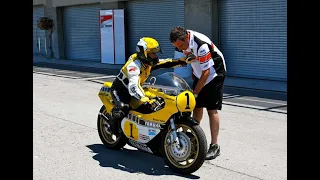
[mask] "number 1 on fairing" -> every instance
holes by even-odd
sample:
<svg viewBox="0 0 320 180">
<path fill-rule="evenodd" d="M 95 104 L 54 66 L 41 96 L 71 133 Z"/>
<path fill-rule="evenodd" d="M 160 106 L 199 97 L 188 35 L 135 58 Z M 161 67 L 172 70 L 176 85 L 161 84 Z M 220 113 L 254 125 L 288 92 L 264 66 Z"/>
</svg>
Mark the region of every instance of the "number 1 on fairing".
<svg viewBox="0 0 320 180">
<path fill-rule="evenodd" d="M 130 125 L 130 137 L 133 138 L 134 138 L 133 135 L 133 124 L 132 123 L 128 124 Z"/>
<path fill-rule="evenodd" d="M 186 108 L 184 109 L 190 109 L 189 102 L 189 94 L 187 93 L 185 93 L 186 98 L 187 96 Z"/>
</svg>

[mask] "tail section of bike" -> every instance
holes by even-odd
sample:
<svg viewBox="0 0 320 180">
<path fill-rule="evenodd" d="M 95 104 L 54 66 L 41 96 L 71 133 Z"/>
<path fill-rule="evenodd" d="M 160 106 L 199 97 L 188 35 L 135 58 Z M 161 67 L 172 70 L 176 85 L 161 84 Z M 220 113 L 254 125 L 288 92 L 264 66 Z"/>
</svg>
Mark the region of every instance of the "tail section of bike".
<svg viewBox="0 0 320 180">
<path fill-rule="evenodd" d="M 111 111 L 114 106 L 114 104 L 112 103 L 111 90 L 112 82 L 105 82 L 101 88 L 98 94 L 99 97 L 106 109 L 106 111 L 110 113 Z"/>
</svg>

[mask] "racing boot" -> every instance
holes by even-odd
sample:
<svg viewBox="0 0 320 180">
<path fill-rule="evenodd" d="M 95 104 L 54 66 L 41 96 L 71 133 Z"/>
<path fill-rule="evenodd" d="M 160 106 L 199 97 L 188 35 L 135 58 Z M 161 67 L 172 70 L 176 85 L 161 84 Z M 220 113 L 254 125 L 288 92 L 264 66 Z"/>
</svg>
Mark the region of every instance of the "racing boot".
<svg viewBox="0 0 320 180">
<path fill-rule="evenodd" d="M 110 126 L 110 128 L 109 128 L 111 133 L 115 135 L 119 135 L 120 134 L 119 131 L 119 123 L 125 116 L 126 115 L 122 108 L 118 106 L 114 107 L 111 111 L 111 117 L 109 122 Z"/>
<path fill-rule="evenodd" d="M 109 132 L 117 136 L 118 134 L 119 136 L 119 131 L 118 120 L 116 118 L 112 117 L 111 116 L 109 123 L 110 126 L 108 130 L 109 130 Z"/>
</svg>

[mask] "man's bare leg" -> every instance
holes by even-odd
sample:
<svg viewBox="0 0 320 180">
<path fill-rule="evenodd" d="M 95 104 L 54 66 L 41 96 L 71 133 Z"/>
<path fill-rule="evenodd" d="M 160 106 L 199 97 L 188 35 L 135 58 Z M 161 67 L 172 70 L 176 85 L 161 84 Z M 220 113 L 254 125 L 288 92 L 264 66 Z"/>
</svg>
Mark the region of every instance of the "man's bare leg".
<svg viewBox="0 0 320 180">
<path fill-rule="evenodd" d="M 209 121 L 210 123 L 211 139 L 211 144 L 217 144 L 218 140 L 219 129 L 220 125 L 220 118 L 217 110 L 208 110 Z"/>
<path fill-rule="evenodd" d="M 220 147 L 217 142 L 218 142 L 218 138 L 220 122 L 220 118 L 217 110 L 207 110 L 208 112 L 210 125 L 211 139 L 211 144 L 210 144 L 208 152 L 206 156 L 206 160 L 210 160 L 214 159 L 218 156 L 220 155 Z"/>
<path fill-rule="evenodd" d="M 203 108 L 195 108 L 193 111 L 193 118 L 194 118 L 198 121 L 199 125 L 201 121 L 203 116 Z"/>
</svg>

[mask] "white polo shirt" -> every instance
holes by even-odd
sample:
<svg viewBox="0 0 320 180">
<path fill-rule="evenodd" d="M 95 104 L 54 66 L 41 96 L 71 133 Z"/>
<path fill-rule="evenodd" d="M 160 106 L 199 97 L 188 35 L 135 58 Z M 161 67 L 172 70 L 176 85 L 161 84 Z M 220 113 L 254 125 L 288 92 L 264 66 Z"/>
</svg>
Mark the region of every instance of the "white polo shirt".
<svg viewBox="0 0 320 180">
<path fill-rule="evenodd" d="M 209 83 L 212 79 L 214 79 L 219 73 L 223 73 L 223 68 L 225 73 L 226 69 L 225 61 L 223 55 L 220 50 L 216 47 L 208 37 L 201 33 L 192 30 L 188 30 L 186 31 L 190 33 L 190 38 L 189 45 L 188 49 L 184 51 L 185 54 L 192 53 L 196 56 L 196 60 L 194 60 L 191 64 L 193 70 L 193 74 L 199 79 L 200 79 L 203 70 L 210 68 L 210 74 L 205 84 Z M 212 56 L 209 48 L 210 44 L 214 52 L 215 52 L 222 57 L 222 62 L 216 62 L 216 65 L 212 58 Z"/>
</svg>

